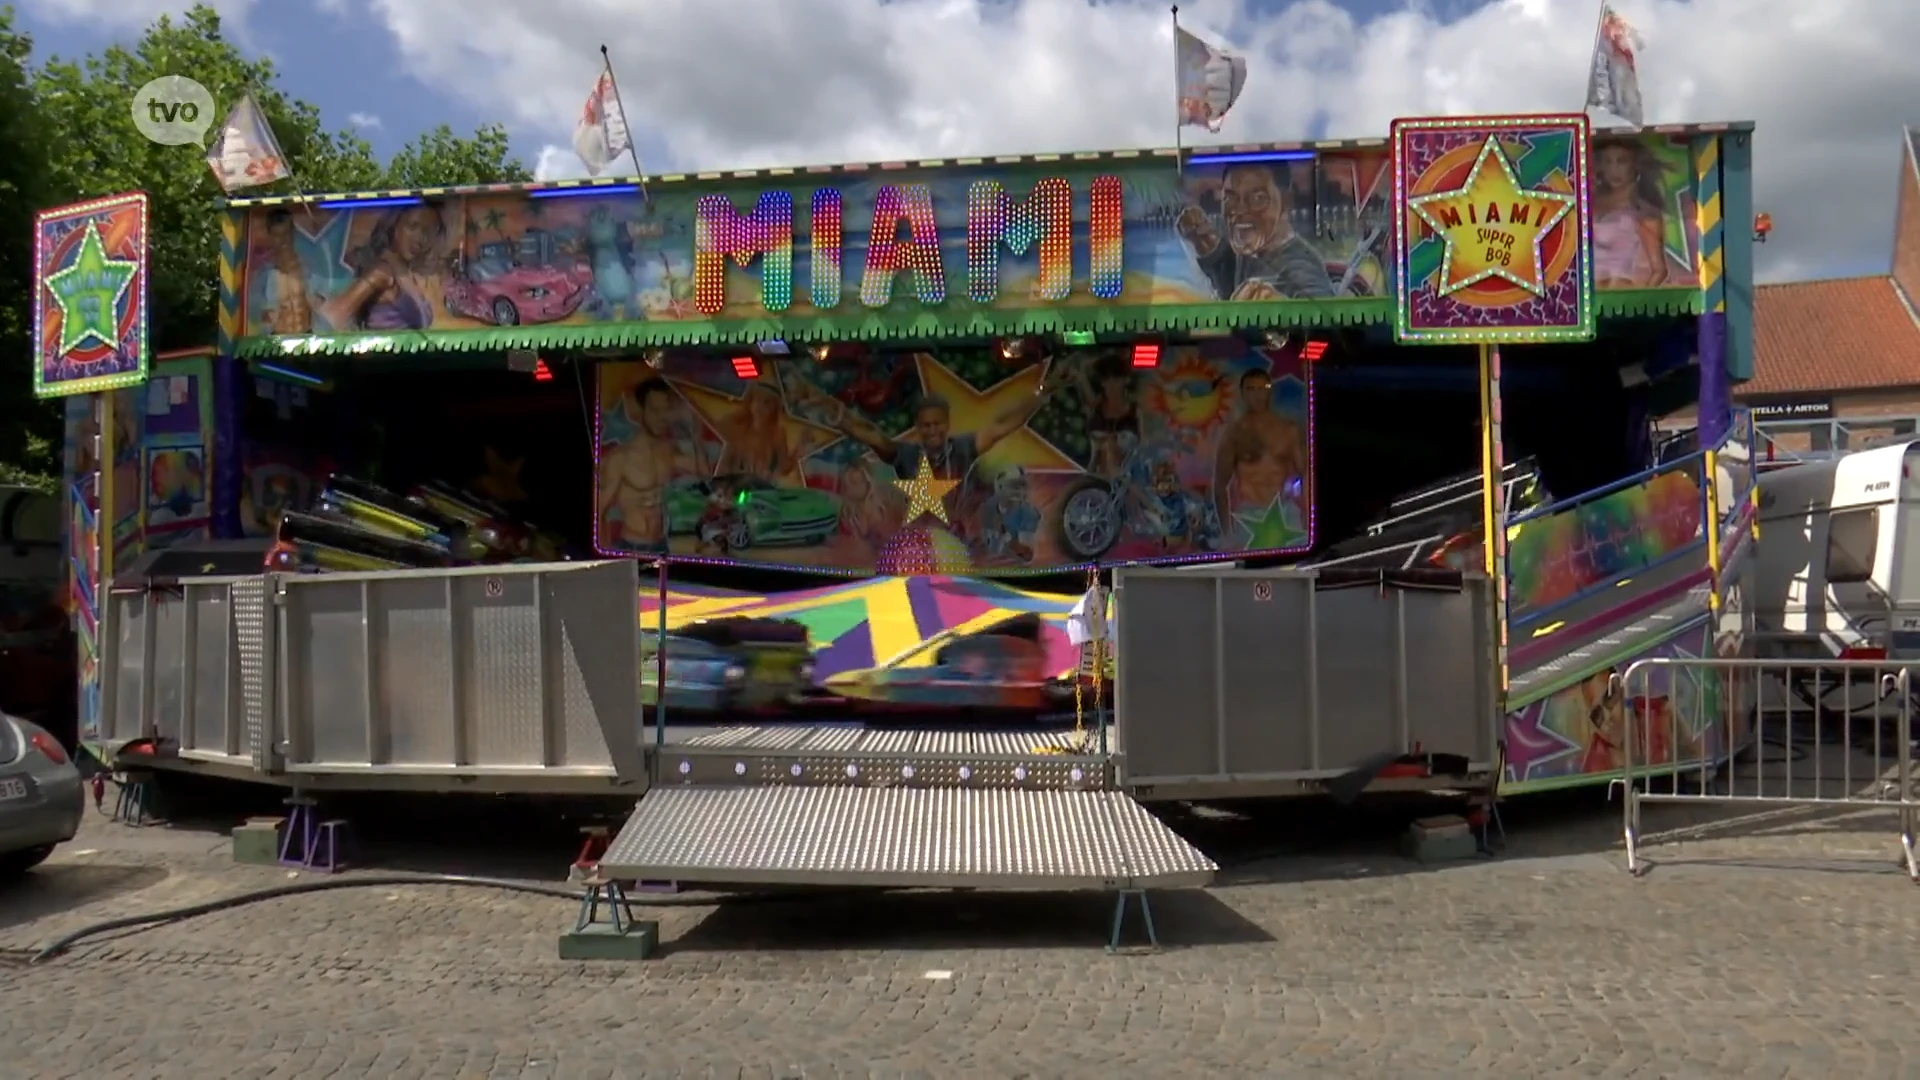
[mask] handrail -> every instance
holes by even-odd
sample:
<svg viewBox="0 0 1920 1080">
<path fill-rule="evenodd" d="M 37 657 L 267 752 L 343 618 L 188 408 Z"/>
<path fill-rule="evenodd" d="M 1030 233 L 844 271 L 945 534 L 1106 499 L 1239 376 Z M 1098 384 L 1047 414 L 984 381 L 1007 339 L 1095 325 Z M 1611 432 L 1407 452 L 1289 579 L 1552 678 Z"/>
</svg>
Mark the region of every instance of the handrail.
<svg viewBox="0 0 1920 1080">
<path fill-rule="evenodd" d="M 1710 538 L 1705 534 L 1641 566 L 1618 572 L 1566 596 L 1537 607 L 1523 609 L 1516 614 L 1509 606 L 1508 619 L 1509 627 L 1516 630 L 1568 609 L 1594 596 L 1618 588 L 1621 582 L 1645 575 L 1685 557 L 1705 550 L 1707 543 L 1720 541 L 1718 537 Z"/>
<path fill-rule="evenodd" d="M 1732 440 L 1733 430 L 1732 425 L 1713 447 L 1700 449 L 1684 457 L 1658 465 L 1602 486 L 1518 515 L 1510 516 L 1507 522 L 1509 528 L 1537 518 L 1550 516 L 1563 510 L 1592 501 L 1675 469 L 1697 459 L 1703 463 L 1708 450 L 1718 452 Z"/>
</svg>

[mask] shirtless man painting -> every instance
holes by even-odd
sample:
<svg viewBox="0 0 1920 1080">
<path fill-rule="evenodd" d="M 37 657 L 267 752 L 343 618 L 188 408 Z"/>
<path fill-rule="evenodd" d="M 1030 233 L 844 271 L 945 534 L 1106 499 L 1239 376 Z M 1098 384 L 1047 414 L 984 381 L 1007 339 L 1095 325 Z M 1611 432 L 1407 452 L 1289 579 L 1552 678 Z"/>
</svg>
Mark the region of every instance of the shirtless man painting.
<svg viewBox="0 0 1920 1080">
<path fill-rule="evenodd" d="M 627 406 L 638 428 L 626 442 L 603 449 L 598 478 L 597 514 L 606 548 L 635 550 L 664 550 L 668 536 L 664 506 L 667 487 L 679 472 L 681 464 L 672 431 L 673 393 L 661 379 L 648 379 L 632 389 Z M 618 519 L 610 517 L 610 511 L 618 509 Z"/>
<path fill-rule="evenodd" d="M 1305 472 L 1306 452 L 1299 426 L 1272 411 L 1272 379 L 1267 372 L 1255 369 L 1243 374 L 1239 386 L 1243 412 L 1221 433 L 1216 452 L 1213 489 L 1214 505 L 1223 525 L 1235 507 L 1263 508 L 1273 503 Z"/>
</svg>

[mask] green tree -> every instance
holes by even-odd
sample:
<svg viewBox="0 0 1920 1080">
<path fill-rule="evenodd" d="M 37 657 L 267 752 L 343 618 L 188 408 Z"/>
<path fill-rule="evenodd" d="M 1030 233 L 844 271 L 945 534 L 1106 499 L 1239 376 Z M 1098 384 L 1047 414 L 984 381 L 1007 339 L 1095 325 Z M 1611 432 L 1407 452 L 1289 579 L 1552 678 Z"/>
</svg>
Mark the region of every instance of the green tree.
<svg viewBox="0 0 1920 1080">
<path fill-rule="evenodd" d="M 31 355 L 31 309 L 26 300 L 32 292 L 32 248 L 29 242 L 34 211 L 44 203 L 48 144 L 42 117 L 35 107 L 31 82 L 31 41 L 13 30 L 13 9 L 0 7 L 0 235 L 10 242 L 0 243 L 0 356 L 20 358 Z M 52 440 L 47 436 L 58 427 L 58 410 L 31 397 L 31 379 L 23 365 L 14 365 L 0 390 L 0 482 L 17 482 L 21 470 L 41 475 L 52 471 Z"/>
<path fill-rule="evenodd" d="M 28 236 L 32 213 L 39 208 L 138 189 L 150 195 L 151 340 L 155 351 L 207 345 L 216 334 L 220 191 L 198 147 L 151 144 L 133 127 L 131 92 L 162 75 L 185 75 L 207 86 L 222 113 L 250 88 L 273 129 L 294 177 L 242 195 L 330 192 L 528 180 L 531 173 L 511 155 L 505 129 L 489 125 L 464 138 L 443 125 L 411 142 L 382 165 L 364 139 L 350 131 L 326 129 L 316 108 L 279 91 L 272 61 L 248 59 L 224 37 L 217 12 L 200 4 L 178 19 L 163 16 L 130 48 L 116 46 L 78 61 L 51 57 L 35 71 L 31 66 L 32 42 L 14 29 L 10 9 L 0 9 L 0 236 Z M 0 385 L 0 462 L 27 463 L 25 440 L 58 443 L 58 408 L 31 400 L 30 380 L 17 375 Z M 25 356 L 31 273 L 25 244 L 0 245 L 0 355 Z M 35 467 L 51 464 L 43 453 Z"/>
</svg>

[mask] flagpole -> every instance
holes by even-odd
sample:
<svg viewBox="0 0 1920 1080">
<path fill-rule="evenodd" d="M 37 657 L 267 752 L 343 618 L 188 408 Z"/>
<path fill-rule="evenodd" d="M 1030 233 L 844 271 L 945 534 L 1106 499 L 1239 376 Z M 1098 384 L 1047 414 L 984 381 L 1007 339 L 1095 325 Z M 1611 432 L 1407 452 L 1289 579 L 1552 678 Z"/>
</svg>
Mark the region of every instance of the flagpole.
<svg viewBox="0 0 1920 1080">
<path fill-rule="evenodd" d="M 623 125 L 627 127 L 628 150 L 635 170 L 635 177 L 644 200 L 650 201 L 650 195 L 647 189 L 642 168 L 637 155 L 637 141 L 627 118 L 624 105 L 611 62 L 608 48 L 603 43 L 600 48 L 606 73 L 618 108 L 620 109 Z"/>
<path fill-rule="evenodd" d="M 1170 6 L 1174 33 L 1175 81 L 1176 123 L 1176 170 L 1178 175 L 1183 175 L 1184 169 L 1183 131 L 1184 121 L 1182 94 L 1178 13 L 1179 9 L 1177 3 Z"/>
</svg>

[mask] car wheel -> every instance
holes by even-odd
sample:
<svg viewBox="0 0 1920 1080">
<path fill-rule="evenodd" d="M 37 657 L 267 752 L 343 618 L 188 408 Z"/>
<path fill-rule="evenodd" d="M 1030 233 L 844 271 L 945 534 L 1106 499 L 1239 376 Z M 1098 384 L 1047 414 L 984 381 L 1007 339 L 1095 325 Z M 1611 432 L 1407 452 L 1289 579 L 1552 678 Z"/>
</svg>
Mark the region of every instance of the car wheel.
<svg viewBox="0 0 1920 1080">
<path fill-rule="evenodd" d="M 729 526 L 726 532 L 726 541 L 729 549 L 735 551 L 744 550 L 750 547 L 752 542 L 752 535 L 750 527 L 745 522 L 735 522 Z"/>
<path fill-rule="evenodd" d="M 512 301 L 504 297 L 499 297 L 493 301 L 491 308 L 495 324 L 501 326 L 509 326 L 518 325 L 520 320 L 518 312 Z"/>
<path fill-rule="evenodd" d="M 0 854 L 0 878 L 15 876 L 26 873 L 46 860 L 54 852 L 54 845 L 45 845 L 37 847 Z"/>
</svg>

